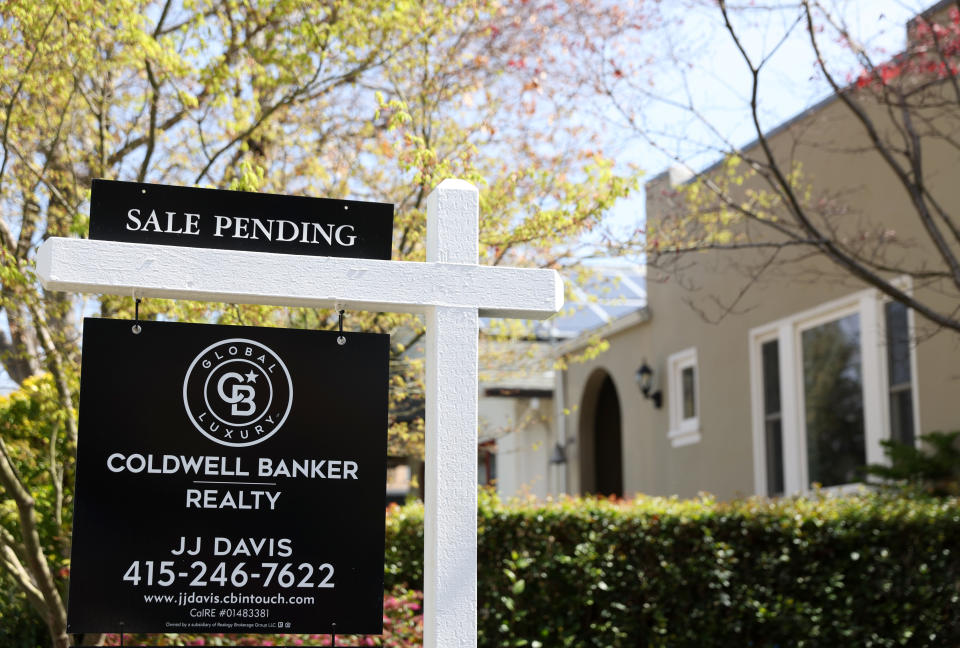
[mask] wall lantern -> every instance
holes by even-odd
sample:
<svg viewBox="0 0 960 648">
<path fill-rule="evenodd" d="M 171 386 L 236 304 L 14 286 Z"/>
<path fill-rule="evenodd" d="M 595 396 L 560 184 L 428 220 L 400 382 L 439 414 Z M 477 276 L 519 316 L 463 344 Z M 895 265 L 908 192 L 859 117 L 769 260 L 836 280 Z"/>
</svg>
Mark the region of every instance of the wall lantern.
<svg viewBox="0 0 960 648">
<path fill-rule="evenodd" d="M 636 372 L 636 380 L 644 397 L 653 401 L 654 407 L 658 409 L 662 407 L 662 392 L 658 389 L 652 392 L 653 376 L 653 371 L 644 359 L 642 366 Z"/>
<path fill-rule="evenodd" d="M 566 464 L 567 462 L 565 447 L 558 442 L 557 442 L 554 447 L 552 454 L 549 460 L 549 463 L 555 465 Z"/>
</svg>

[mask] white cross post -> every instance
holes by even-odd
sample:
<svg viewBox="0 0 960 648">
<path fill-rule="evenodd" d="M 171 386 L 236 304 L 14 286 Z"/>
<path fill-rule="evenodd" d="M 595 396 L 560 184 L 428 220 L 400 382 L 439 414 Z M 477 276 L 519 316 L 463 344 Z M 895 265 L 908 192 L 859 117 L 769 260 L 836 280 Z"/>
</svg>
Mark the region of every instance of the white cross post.
<svg viewBox="0 0 960 648">
<path fill-rule="evenodd" d="M 424 648 L 474 648 L 477 644 L 477 464 L 478 316 L 543 319 L 557 312 L 563 304 L 562 282 L 554 270 L 478 266 L 478 192 L 463 180 L 445 180 L 429 195 L 427 214 L 427 255 L 425 263 L 290 255 L 58 238 L 45 240 L 38 253 L 37 272 L 47 290 L 236 303 L 329 308 L 338 303 L 345 309 L 420 313 L 426 317 L 426 454 Z"/>
</svg>

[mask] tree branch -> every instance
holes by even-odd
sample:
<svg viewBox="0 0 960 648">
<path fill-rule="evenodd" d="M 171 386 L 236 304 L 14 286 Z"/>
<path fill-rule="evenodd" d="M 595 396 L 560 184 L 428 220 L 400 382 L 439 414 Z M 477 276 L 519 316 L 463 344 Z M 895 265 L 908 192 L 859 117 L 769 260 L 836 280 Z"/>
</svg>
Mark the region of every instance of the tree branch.
<svg viewBox="0 0 960 648">
<path fill-rule="evenodd" d="M 0 563 L 22 588 L 31 604 L 42 617 L 46 618 L 49 612 L 43 597 L 34 580 L 24 566 L 20 556 L 16 551 L 17 543 L 14 537 L 7 529 L 0 527 Z"/>
<path fill-rule="evenodd" d="M 750 107 L 758 144 L 766 156 L 768 168 L 778 188 L 778 193 L 785 199 L 787 208 L 800 227 L 813 239 L 824 239 L 818 247 L 829 259 L 869 285 L 873 286 L 893 299 L 905 304 L 933 322 L 954 330 L 960 330 L 960 321 L 934 309 L 870 270 L 842 250 L 835 242 L 824 236 L 809 218 L 794 191 L 792 184 L 784 175 L 767 139 L 759 120 L 758 105 L 759 72 L 751 62 L 729 18 L 725 0 L 720 0 L 720 7 L 727 30 L 751 71 L 753 78 Z M 907 189 L 910 185 L 909 178 L 883 144 L 872 123 L 860 107 L 853 103 L 851 99 L 837 83 L 827 69 L 815 37 L 816 32 L 808 0 L 801 0 L 807 20 L 807 31 L 820 68 L 827 78 L 836 95 L 846 104 L 862 123 L 875 147 Z M 960 266 L 954 258 L 950 272 L 955 284 L 960 288 Z M 945 250 L 947 260 L 952 258 L 949 250 Z"/>
<path fill-rule="evenodd" d="M 23 543 L 25 561 L 46 608 L 48 622 L 55 641 L 65 646 L 68 640 L 66 633 L 66 611 L 44 553 L 38 530 L 35 501 L 19 478 L 10 458 L 6 445 L 0 436 L 0 483 L 14 501 L 17 508 Z"/>
<path fill-rule="evenodd" d="M 2 136 L 2 146 L 4 153 L 2 161 L 0 164 L 0 186 L 1 188 L 9 156 L 9 150 L 8 146 L 9 138 L 9 130 L 14 108 L 25 81 L 29 77 L 31 69 L 40 51 L 40 48 L 33 48 L 30 58 L 19 76 L 19 81 L 16 88 L 12 94 L 10 100 L 7 104 Z M 39 40 L 42 41 L 46 35 L 47 31 L 59 12 L 59 5 L 52 12 L 50 17 L 43 27 Z"/>
<path fill-rule="evenodd" d="M 156 142 L 157 124 L 157 117 L 159 97 L 159 86 L 153 72 L 150 62 L 146 61 L 145 66 L 149 83 L 151 87 L 151 98 L 149 112 L 149 127 L 147 141 L 147 146 L 137 178 L 139 182 L 144 182 L 153 155 Z M 169 5 L 164 8 L 164 15 Z"/>
<path fill-rule="evenodd" d="M 908 194 L 923 225 L 942 258 L 950 269 L 953 283 L 960 289 L 960 262 L 953 254 L 929 213 L 923 200 L 923 193 L 916 183 L 920 178 L 911 181 L 906 171 L 895 159 L 882 140 L 873 123 L 862 108 L 854 102 L 849 93 L 839 85 L 828 70 L 815 35 L 816 31 L 810 7 L 810 0 L 802 0 L 807 22 L 807 29 L 810 42 L 815 54 L 818 66 L 826 78 L 834 93 L 860 122 L 876 151 L 895 175 Z M 837 258 L 863 278 L 869 278 L 869 283 L 876 285 L 876 281 L 887 284 L 882 278 L 864 272 L 855 265 Z M 803 221 L 802 209 L 797 214 Z"/>
</svg>

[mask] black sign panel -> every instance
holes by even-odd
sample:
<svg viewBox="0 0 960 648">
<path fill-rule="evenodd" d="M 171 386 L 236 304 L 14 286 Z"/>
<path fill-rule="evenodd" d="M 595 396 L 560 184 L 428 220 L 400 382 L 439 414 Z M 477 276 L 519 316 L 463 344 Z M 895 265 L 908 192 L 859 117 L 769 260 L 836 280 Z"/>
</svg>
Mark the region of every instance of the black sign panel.
<svg viewBox="0 0 960 648">
<path fill-rule="evenodd" d="M 89 238 L 99 240 L 280 253 L 389 260 L 391 256 L 393 209 L 392 204 L 173 186 L 94 179 L 92 186 Z"/>
<path fill-rule="evenodd" d="M 84 323 L 79 440 L 68 619 L 68 632 L 124 632 L 273 632 L 314 633 L 337 632 L 365 634 L 382 633 L 384 522 L 389 335 L 349 333 L 341 346 L 336 332 L 152 322 L 141 322 L 142 333 L 133 335 L 130 321 L 87 319 Z"/>
</svg>

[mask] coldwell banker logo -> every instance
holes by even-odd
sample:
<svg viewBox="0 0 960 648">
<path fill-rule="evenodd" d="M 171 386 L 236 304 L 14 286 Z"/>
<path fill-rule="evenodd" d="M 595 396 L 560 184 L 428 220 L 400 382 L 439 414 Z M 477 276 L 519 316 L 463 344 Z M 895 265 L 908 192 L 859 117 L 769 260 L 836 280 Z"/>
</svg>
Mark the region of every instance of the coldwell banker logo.
<svg viewBox="0 0 960 648">
<path fill-rule="evenodd" d="M 241 447 L 254 445 L 268 439 L 283 425 L 290 411 L 293 394 L 291 377 L 281 358 L 265 345 L 249 339 L 231 338 L 212 344 L 198 354 L 188 368 L 184 381 L 183 394 L 186 411 L 194 426 L 210 440 L 225 446 Z"/>
</svg>

